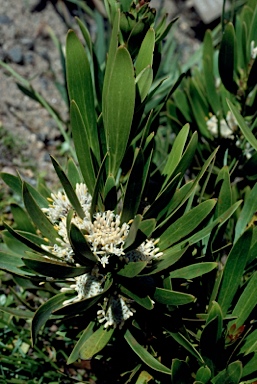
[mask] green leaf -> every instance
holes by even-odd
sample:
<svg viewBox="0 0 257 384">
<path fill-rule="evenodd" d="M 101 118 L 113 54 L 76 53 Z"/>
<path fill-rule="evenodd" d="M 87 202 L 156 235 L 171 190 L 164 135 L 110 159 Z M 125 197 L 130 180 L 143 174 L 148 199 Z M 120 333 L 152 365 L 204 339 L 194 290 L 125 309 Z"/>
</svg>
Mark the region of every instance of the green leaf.
<svg viewBox="0 0 257 384">
<path fill-rule="evenodd" d="M 244 355 L 246 355 L 252 353 L 256 353 L 257 351 L 257 329 L 256 329 L 249 334 L 248 334 L 244 340 L 244 342 L 243 346 L 240 350 L 240 353 L 244 353 Z"/>
<path fill-rule="evenodd" d="M 147 96 L 152 84 L 153 80 L 153 71 L 151 67 L 149 66 L 148 66 L 139 73 L 135 80 L 140 97 L 141 103 L 145 100 L 146 96 Z"/>
<path fill-rule="evenodd" d="M 76 103 L 81 114 L 83 122 L 87 132 L 89 144 L 93 152 L 96 159 L 100 162 L 100 154 L 95 108 L 94 99 L 95 101 L 94 95 L 90 66 L 85 49 L 80 41 L 74 32 L 75 31 L 70 30 L 67 35 L 66 44 L 66 59 L 67 81 L 69 95 L 70 101 L 74 100 Z"/>
<path fill-rule="evenodd" d="M 175 140 L 171 150 L 167 158 L 165 166 L 162 172 L 162 174 L 166 176 L 167 179 L 169 179 L 181 159 L 184 148 L 188 137 L 189 131 L 189 124 L 185 124 L 179 132 Z"/>
<path fill-rule="evenodd" d="M 78 184 L 82 183 L 82 181 L 79 169 L 78 170 L 77 166 L 72 158 L 69 158 L 68 162 L 67 163 L 67 173 L 68 179 L 70 182 L 74 191 L 76 188 L 76 184 Z"/>
<path fill-rule="evenodd" d="M 155 291 L 153 299 L 162 304 L 172 305 L 176 306 L 180 305 L 184 305 L 195 301 L 195 297 L 193 295 L 165 289 L 161 288 L 156 288 Z"/>
<path fill-rule="evenodd" d="M 132 278 L 136 276 L 146 267 L 147 263 L 147 261 L 138 261 L 136 262 L 131 262 L 127 264 L 125 264 L 123 268 L 119 270 L 118 275 L 129 278 Z"/>
<path fill-rule="evenodd" d="M 23 186 L 23 194 L 24 204 L 29 215 L 36 226 L 41 232 L 43 236 L 47 238 L 53 243 L 55 243 L 57 238 L 59 237 L 58 232 L 55 230 L 53 225 L 42 211 L 34 199 L 31 195 L 29 191 L 26 183 L 24 183 Z"/>
<path fill-rule="evenodd" d="M 132 245 L 134 250 L 135 249 L 140 245 L 147 239 L 150 238 L 154 230 L 156 223 L 155 219 L 146 219 L 148 220 L 143 220 L 139 223 L 138 230 L 136 236 L 136 238 L 134 242 L 131 246 L 126 249 L 126 253 L 127 252 L 132 249 Z"/>
<path fill-rule="evenodd" d="M 24 272 L 19 268 L 24 266 L 24 264 L 20 256 L 15 254 L 6 252 L 4 251 L 0 251 L 0 269 L 9 273 L 18 275 L 23 276 L 31 275 L 31 273 Z"/>
<path fill-rule="evenodd" d="M 42 276 L 45 276 L 59 278 L 65 278 L 78 276 L 83 274 L 91 270 L 93 268 L 86 266 L 88 267 L 73 267 L 66 265 L 62 262 L 58 262 L 55 260 L 44 259 L 43 257 L 37 257 L 37 255 L 31 253 L 31 257 L 27 258 L 23 257 L 22 259 L 24 263 L 28 268 Z"/>
<path fill-rule="evenodd" d="M 166 20 L 168 16 L 166 13 L 163 18 L 163 22 L 159 23 L 163 25 L 161 27 L 160 29 L 158 24 L 158 27 L 156 29 L 156 44 L 162 41 L 167 36 L 171 29 L 171 28 L 173 25 L 178 19 L 178 17 L 175 18 L 170 21 L 167 26 L 164 27 L 164 23 Z"/>
<path fill-rule="evenodd" d="M 27 251 L 31 250 L 15 236 L 13 235 L 14 231 L 13 232 L 13 233 L 4 230 L 1 234 L 2 234 L 2 237 L 3 241 L 7 247 L 12 253 L 20 255 L 20 257 L 24 256 L 26 251 Z"/>
<path fill-rule="evenodd" d="M 255 59 L 250 70 L 248 77 L 247 84 L 247 88 L 249 89 L 253 89 L 257 83 L 257 73 L 256 75 L 257 69 L 257 60 Z"/>
<path fill-rule="evenodd" d="M 75 254 L 74 257 L 79 263 L 83 265 L 87 265 L 91 262 L 96 263 L 97 259 L 93 252 L 91 250 L 84 236 L 78 227 L 76 227 L 74 223 L 71 223 L 69 233 L 69 239 Z"/>
<path fill-rule="evenodd" d="M 31 329 L 32 344 L 34 345 L 36 341 L 37 336 L 41 328 L 46 322 L 50 317 L 53 311 L 54 310 L 61 307 L 67 296 L 64 292 L 54 296 L 39 307 L 35 313 L 35 314 L 32 320 Z"/>
<path fill-rule="evenodd" d="M 123 203 L 123 208 L 121 218 L 121 223 L 128 222 L 136 216 L 141 201 L 141 197 L 143 190 L 143 184 L 144 158 L 141 149 L 136 149 L 135 158 L 131 170 L 127 184 L 124 198 Z"/>
<path fill-rule="evenodd" d="M 172 175 L 170 176 L 180 173 L 181 177 L 182 178 L 190 165 L 193 159 L 197 146 L 198 141 L 198 137 L 197 132 L 194 132 L 181 158 Z M 166 179 L 166 181 L 164 185 L 167 183 L 168 179 Z"/>
<path fill-rule="evenodd" d="M 116 208 L 117 204 L 117 195 L 115 178 L 113 176 L 109 175 L 107 178 L 104 188 L 104 204 L 105 210 L 113 210 Z"/>
<path fill-rule="evenodd" d="M 142 371 L 139 376 L 135 384 L 145 384 L 152 380 L 153 378 L 148 372 L 144 371 Z"/>
<path fill-rule="evenodd" d="M 234 79 L 235 62 L 234 63 L 235 57 L 236 40 L 234 28 L 232 23 L 228 22 L 225 28 L 221 43 L 219 54 L 219 71 L 221 79 L 226 89 L 231 93 L 236 94 L 238 87 Z"/>
<path fill-rule="evenodd" d="M 201 366 L 196 373 L 196 380 L 203 383 L 203 384 L 207 384 L 212 376 L 210 368 L 207 366 Z"/>
<path fill-rule="evenodd" d="M 73 363 L 80 358 L 79 357 L 80 350 L 89 337 L 93 334 L 93 329 L 95 324 L 94 322 L 90 322 L 86 329 L 84 330 L 82 334 L 72 351 L 67 361 L 67 363 L 68 365 Z"/>
<path fill-rule="evenodd" d="M 198 263 L 187 266 L 170 272 L 170 278 L 175 278 L 192 279 L 196 277 L 202 276 L 202 275 L 211 271 L 216 268 L 217 268 L 218 264 L 219 263 L 213 262 L 205 262 L 201 263 Z"/>
<path fill-rule="evenodd" d="M 231 207 L 232 201 L 231 183 L 230 182 L 229 170 L 227 166 L 226 166 L 221 169 L 219 173 L 216 181 L 216 185 L 220 184 L 220 188 L 219 193 L 218 200 L 215 211 L 215 216 L 213 217 L 217 217 L 224 213 L 225 211 Z"/>
<path fill-rule="evenodd" d="M 96 331 L 86 339 L 85 343 L 82 346 L 79 351 L 79 355 L 81 359 L 86 360 L 92 358 L 94 355 L 102 350 L 110 340 L 113 334 L 114 330 L 114 328 L 105 329 L 104 326 L 100 326 L 97 331 Z"/>
<path fill-rule="evenodd" d="M 13 219 L 15 223 L 16 229 L 22 230 L 26 232 L 36 233 L 36 232 L 35 228 L 25 210 L 16 204 L 14 204 L 14 203 L 10 205 L 12 216 L 13 214 Z"/>
<path fill-rule="evenodd" d="M 13 191 L 19 196 L 22 197 L 22 182 L 20 178 L 11 174 L 10 174 L 2 172 L 1 171 L 0 176 L 2 179 L 11 189 Z"/>
<path fill-rule="evenodd" d="M 76 15 L 75 18 L 75 19 L 80 29 L 86 44 L 92 56 L 92 43 L 90 33 L 86 26 L 84 22 L 80 20 Z"/>
<path fill-rule="evenodd" d="M 33 234 L 21 231 L 16 231 L 14 230 L 9 226 L 6 223 L 4 224 L 10 234 L 16 239 L 20 242 L 25 245 L 29 248 L 35 251 L 44 255 L 47 255 L 51 257 L 55 258 L 55 256 L 45 250 L 40 246 L 48 244 L 42 239 Z M 21 243 L 17 245 L 21 247 Z"/>
<path fill-rule="evenodd" d="M 103 119 L 107 145 L 107 149 L 110 155 L 109 166 L 109 173 L 115 177 L 119 168 L 127 147 L 133 117 L 135 101 L 135 84 L 133 64 L 130 55 L 125 47 L 119 47 L 117 50 L 110 75 L 110 79 L 105 79 L 108 83 L 108 87 L 102 101 L 103 107 Z M 123 76 L 125 72 L 127 76 Z"/>
<path fill-rule="evenodd" d="M 67 196 L 71 204 L 76 212 L 80 217 L 82 220 L 85 216 L 84 212 L 77 196 L 68 178 L 56 160 L 51 156 L 51 158 L 53 165 L 62 185 Z"/>
<path fill-rule="evenodd" d="M 229 254 L 225 265 L 223 273 L 223 277 L 218 297 L 218 302 L 221 308 L 224 317 L 226 315 L 230 305 L 239 286 L 243 275 L 244 270 L 247 260 L 247 256 L 250 248 L 252 236 L 252 231 L 253 230 L 249 229 L 245 232 L 244 232 L 234 245 Z"/>
<path fill-rule="evenodd" d="M 227 367 L 211 380 L 211 384 L 239 384 L 242 374 L 242 365 L 241 361 L 234 361 L 234 362 L 228 365 Z"/>
<path fill-rule="evenodd" d="M 80 168 L 83 177 L 90 194 L 92 195 L 96 177 L 95 174 L 90 147 L 87 131 L 83 121 L 81 113 L 76 102 L 72 99 L 70 109 L 70 116 L 71 122 L 72 134 Z"/>
<path fill-rule="evenodd" d="M 171 249 L 166 249 L 163 253 L 163 255 L 155 262 L 153 261 L 152 265 L 143 273 L 140 275 L 149 275 L 158 273 L 168 268 L 179 260 L 183 255 L 187 249 L 186 247 L 183 249 L 177 250 L 175 251 Z"/>
<path fill-rule="evenodd" d="M 183 335 L 179 332 L 174 333 L 167 330 L 166 331 L 168 335 L 169 335 L 178 343 L 184 348 L 193 356 L 202 364 L 204 363 L 204 361 L 202 357 L 199 352 L 198 352 L 190 341 Z"/>
<path fill-rule="evenodd" d="M 16 316 L 20 318 L 31 319 L 33 317 L 34 313 L 34 312 L 27 310 L 21 309 L 23 310 L 17 309 L 16 309 L 9 307 L 4 307 L 0 306 L 0 311 L 11 314 L 11 315 Z"/>
<path fill-rule="evenodd" d="M 171 374 L 171 370 L 162 364 L 149 353 L 144 347 L 139 344 L 128 329 L 127 329 L 124 336 L 125 340 L 127 341 L 129 345 L 132 349 L 146 365 L 155 370 L 161 372 L 165 374 Z"/>
<path fill-rule="evenodd" d="M 231 102 L 232 101 L 227 100 L 228 105 L 236 120 L 243 134 L 249 143 L 251 144 L 253 148 L 257 151 L 257 140 L 252 132 L 245 122 L 243 117 L 240 114 L 237 109 Z"/>
<path fill-rule="evenodd" d="M 138 76 L 140 72 L 149 66 L 152 67 L 153 59 L 153 54 L 155 43 L 155 32 L 153 28 L 150 28 L 147 32 L 140 47 L 136 61 L 135 65 L 136 75 Z"/>
<path fill-rule="evenodd" d="M 242 378 L 248 377 L 248 376 L 253 374 L 253 379 L 257 380 L 256 365 L 257 367 L 257 353 L 255 353 L 251 359 L 244 365 L 242 374 Z M 246 384 L 254 384 L 252 379 L 251 381 L 247 381 Z"/>
<path fill-rule="evenodd" d="M 255 272 L 251 277 L 248 282 L 243 292 L 239 298 L 235 307 L 232 313 L 232 316 L 236 316 L 237 318 L 235 322 L 237 328 L 244 324 L 257 304 L 256 286 L 257 284 L 257 272 Z"/>
<path fill-rule="evenodd" d="M 249 47 L 252 41 L 256 42 L 257 40 L 256 23 L 257 25 L 257 7 L 255 6 L 252 18 L 251 23 L 249 26 L 248 46 Z"/>
<path fill-rule="evenodd" d="M 220 320 L 217 315 L 216 317 L 214 317 L 206 323 L 201 333 L 200 342 L 200 351 L 202 356 L 210 361 L 212 361 L 213 365 L 217 365 L 220 360 L 220 356 L 223 352 L 224 348 L 224 344 L 221 340 L 220 324 Z M 210 345 L 212 346 L 210 349 Z"/>
<path fill-rule="evenodd" d="M 138 215 L 140 214 L 136 215 L 130 227 L 129 232 L 125 240 L 123 248 L 125 250 L 133 245 L 134 241 L 135 241 L 136 237 L 140 224 L 142 221 L 142 215 Z"/>
<path fill-rule="evenodd" d="M 209 311 L 208 316 L 206 322 L 207 325 L 212 319 L 217 318 L 218 322 L 217 327 L 216 337 L 217 341 L 221 337 L 223 328 L 223 317 L 221 309 L 218 303 L 214 301 L 212 301 L 210 306 L 209 307 Z"/>
<path fill-rule="evenodd" d="M 241 203 L 243 201 L 239 201 L 234 204 L 226 211 L 220 216 L 205 227 L 188 238 L 187 238 L 181 242 L 172 247 L 172 251 L 177 251 L 179 250 L 186 245 L 191 245 L 196 243 L 200 241 L 210 234 L 213 228 L 215 228 L 217 225 L 219 229 L 233 214 L 237 209 Z"/>
<path fill-rule="evenodd" d="M 107 160 L 108 155 L 107 153 L 104 157 L 98 172 L 97 176 L 92 195 L 92 198 L 90 212 L 91 219 L 93 222 L 93 215 L 99 210 L 104 210 L 104 208 L 102 203 L 102 199 L 101 188 L 103 184 L 103 177 L 105 169 L 106 160 Z"/>
<path fill-rule="evenodd" d="M 173 202 L 172 198 L 175 193 L 176 193 L 176 189 L 180 180 L 180 174 L 177 174 L 169 183 L 158 195 L 154 201 L 147 210 L 144 215 L 145 219 L 157 216 L 158 220 L 159 221 L 167 212 L 171 207 L 174 202 Z"/>
<path fill-rule="evenodd" d="M 172 380 L 172 384 L 186 384 L 190 383 L 192 378 L 191 373 L 189 366 L 186 361 L 180 360 L 176 358 L 174 359 L 172 359 L 171 374 Z"/>
<path fill-rule="evenodd" d="M 153 309 L 153 302 L 148 295 L 142 296 L 140 294 L 136 294 L 125 287 L 124 286 L 120 286 L 120 291 L 138 304 L 145 308 L 145 309 L 149 310 Z"/>
<path fill-rule="evenodd" d="M 159 247 L 161 251 L 162 251 L 174 244 L 189 234 L 200 225 L 202 221 L 206 218 L 216 204 L 216 199 L 211 199 L 202 203 L 195 207 L 187 213 L 177 220 L 166 229 L 160 237 Z"/>
<path fill-rule="evenodd" d="M 244 204 L 237 221 L 236 223 L 235 230 L 235 242 L 244 231 L 252 219 L 257 209 L 257 182 L 247 196 L 244 202 Z"/>
</svg>

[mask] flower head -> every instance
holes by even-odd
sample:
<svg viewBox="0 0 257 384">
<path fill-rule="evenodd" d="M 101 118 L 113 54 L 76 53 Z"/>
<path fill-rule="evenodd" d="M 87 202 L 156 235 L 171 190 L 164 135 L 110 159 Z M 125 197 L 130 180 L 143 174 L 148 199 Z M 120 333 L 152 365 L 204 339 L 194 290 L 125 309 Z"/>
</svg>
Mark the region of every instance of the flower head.
<svg viewBox="0 0 257 384">
<path fill-rule="evenodd" d="M 95 214 L 93 223 L 90 223 L 88 230 L 89 234 L 85 236 L 87 241 L 91 246 L 94 253 L 99 257 L 102 264 L 104 266 L 108 264 L 108 260 L 111 255 L 121 256 L 124 255 L 123 246 L 129 230 L 129 225 L 126 223 L 121 224 L 120 215 L 115 214 L 111 210 L 104 212 L 99 212 Z"/>
<path fill-rule="evenodd" d="M 234 139 L 234 132 L 237 128 L 237 124 L 235 119 L 233 115 L 229 110 L 226 117 L 226 120 L 222 118 L 219 122 L 215 115 L 212 115 L 208 121 L 207 122 L 207 127 L 211 134 L 212 133 L 214 137 L 218 137 L 219 133 L 222 138 Z"/>
<path fill-rule="evenodd" d="M 117 326 L 121 329 L 124 324 L 125 320 L 132 316 L 135 311 L 134 309 L 130 308 L 130 304 L 131 300 L 127 299 L 120 295 L 116 295 L 109 298 L 104 298 L 104 303 L 101 310 L 98 310 L 97 313 L 98 321 L 101 323 L 105 323 L 103 328 L 107 328 L 112 325 L 115 329 Z"/>
<path fill-rule="evenodd" d="M 257 54 L 257 47 L 255 45 L 255 41 L 251 41 L 251 58 L 254 60 L 256 58 Z"/>
<path fill-rule="evenodd" d="M 65 305 L 81 301 L 81 300 L 91 298 L 99 294 L 103 291 L 102 282 L 103 284 L 103 278 L 98 273 L 98 268 L 94 268 L 91 273 L 87 273 L 74 278 L 71 280 L 75 283 L 68 288 L 65 287 L 60 290 L 63 292 L 69 292 L 73 290 L 77 291 L 77 296 L 76 296 L 71 299 L 64 301 L 63 304 Z"/>
<path fill-rule="evenodd" d="M 159 252 L 159 248 L 157 247 L 156 246 L 159 241 L 159 239 L 155 240 L 151 239 L 148 239 L 140 245 L 137 249 L 131 251 L 126 254 L 125 258 L 127 262 L 146 261 L 147 261 L 149 265 L 151 263 L 153 259 L 157 259 L 162 256 L 163 252 Z"/>
</svg>

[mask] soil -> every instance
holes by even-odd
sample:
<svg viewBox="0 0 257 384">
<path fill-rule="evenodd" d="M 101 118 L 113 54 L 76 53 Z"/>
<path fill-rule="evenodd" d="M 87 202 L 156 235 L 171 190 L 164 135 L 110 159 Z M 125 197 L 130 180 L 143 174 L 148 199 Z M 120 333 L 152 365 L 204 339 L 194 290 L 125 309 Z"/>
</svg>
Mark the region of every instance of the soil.
<svg viewBox="0 0 257 384">
<path fill-rule="evenodd" d="M 10 65 L 17 73 L 30 82 L 35 90 L 39 92 L 58 112 L 65 122 L 68 118 L 68 109 L 54 83 L 57 79 L 63 84 L 63 76 L 60 58 L 58 50 L 50 36 L 50 28 L 54 32 L 61 43 L 65 45 L 65 37 L 69 26 L 74 25 L 73 20 L 74 10 L 68 1 L 52 0 L 0 0 L 0 60 Z M 42 174 L 51 183 L 54 174 L 48 153 L 54 154 L 62 149 L 62 142 L 60 133 L 55 122 L 41 105 L 22 93 L 17 87 L 15 79 L 0 65 L 0 86 L 1 92 L 0 115 L 0 172 L 15 173 L 15 168 L 26 178 L 32 179 L 37 175 Z M 170 18 L 180 16 L 177 28 L 176 36 L 178 43 L 183 49 L 183 56 L 187 56 L 198 47 L 199 42 L 195 37 L 192 29 L 200 20 L 192 10 L 190 1 L 153 0 L 152 5 L 157 7 L 161 5 L 167 12 Z M 86 2 L 92 7 L 101 0 Z"/>
</svg>

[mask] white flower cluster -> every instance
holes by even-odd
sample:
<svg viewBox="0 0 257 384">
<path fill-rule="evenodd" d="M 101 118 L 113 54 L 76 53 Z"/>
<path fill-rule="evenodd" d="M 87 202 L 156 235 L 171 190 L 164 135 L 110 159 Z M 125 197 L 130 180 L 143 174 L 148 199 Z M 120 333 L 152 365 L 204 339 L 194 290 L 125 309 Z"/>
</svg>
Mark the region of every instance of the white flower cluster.
<svg viewBox="0 0 257 384">
<path fill-rule="evenodd" d="M 97 313 L 98 321 L 101 323 L 105 322 L 104 328 L 107 328 L 112 325 L 115 329 L 117 326 L 121 329 L 124 324 L 125 320 L 132 316 L 135 311 L 133 308 L 130 308 L 130 303 L 132 300 L 127 299 L 124 297 L 115 293 L 113 297 L 112 295 L 109 299 L 105 297 L 104 299 L 104 303 L 101 310 L 98 310 Z"/>
<path fill-rule="evenodd" d="M 144 242 L 136 249 L 125 253 L 124 248 L 124 244 L 129 232 L 130 226 L 128 223 L 121 223 L 121 216 L 111 211 L 99 212 L 95 213 L 91 222 L 90 210 L 92 199 L 85 184 L 81 183 L 76 185 L 75 192 L 77 196 L 85 215 L 82 220 L 74 211 L 72 221 L 82 232 L 97 260 L 96 265 L 92 268 L 91 272 L 72 278 L 66 279 L 66 283 L 70 282 L 70 286 L 61 288 L 61 292 L 77 292 L 76 296 L 63 302 L 65 306 L 79 301 L 97 296 L 103 292 L 103 284 L 105 280 L 104 276 L 99 273 L 99 266 L 105 268 L 109 262 L 109 258 L 113 256 L 117 256 L 125 262 L 146 261 L 150 264 L 153 259 L 158 259 L 162 254 L 157 246 L 158 240 L 149 239 Z M 42 209 L 52 223 L 55 227 L 60 237 L 56 239 L 56 244 L 50 246 L 42 245 L 42 248 L 56 256 L 62 261 L 79 266 L 79 264 L 75 264 L 74 255 L 74 251 L 69 241 L 66 224 L 68 212 L 73 208 L 65 192 L 60 190 L 57 194 L 51 194 L 49 207 Z M 125 298 L 120 295 L 116 294 L 115 295 L 105 299 L 102 309 L 97 312 L 97 316 L 100 323 L 105 322 L 105 327 L 114 326 L 122 327 L 124 321 L 133 315 L 134 310 L 130 308 L 130 304 L 131 300 Z"/>
<path fill-rule="evenodd" d="M 251 58 L 254 60 L 256 58 L 257 54 L 257 46 L 255 46 L 255 41 L 251 41 Z"/>
<path fill-rule="evenodd" d="M 220 133 L 220 137 L 232 139 L 234 138 L 234 132 L 237 128 L 237 123 L 233 115 L 229 110 L 226 117 L 226 119 L 222 119 L 219 121 L 215 115 L 212 115 L 208 121 L 207 119 L 207 127 L 210 132 L 214 137 L 218 137 Z"/>
<path fill-rule="evenodd" d="M 218 137 L 219 135 L 224 138 L 230 139 L 234 139 L 235 138 L 234 133 L 237 129 L 237 123 L 233 115 L 229 110 L 226 117 L 226 119 L 221 119 L 220 122 L 214 114 L 210 118 L 207 122 L 207 127 L 210 132 L 214 137 Z M 242 147 L 243 152 L 247 159 L 248 159 L 252 157 L 253 150 L 251 146 L 248 142 L 244 143 L 244 141 L 242 138 L 238 138 L 235 144 L 236 144 L 237 147 Z"/>
<path fill-rule="evenodd" d="M 54 225 L 60 237 L 56 239 L 57 243 L 52 246 L 48 246 L 42 245 L 42 248 L 48 251 L 54 255 L 60 258 L 60 260 L 65 262 L 74 263 L 73 257 L 74 253 L 68 238 L 66 223 L 67 217 L 68 212 L 73 208 L 65 192 L 64 191 L 60 191 L 55 194 L 51 193 L 51 198 L 48 199 L 50 204 L 47 208 L 42 208 L 42 211 L 47 215 L 49 219 Z M 92 198 L 88 191 L 87 186 L 83 183 L 77 184 L 75 191 L 82 208 L 84 212 L 85 216 L 83 221 L 75 212 L 71 221 L 79 228 L 83 230 L 87 230 L 88 226 L 91 222 L 90 217 L 90 209 Z"/>
</svg>

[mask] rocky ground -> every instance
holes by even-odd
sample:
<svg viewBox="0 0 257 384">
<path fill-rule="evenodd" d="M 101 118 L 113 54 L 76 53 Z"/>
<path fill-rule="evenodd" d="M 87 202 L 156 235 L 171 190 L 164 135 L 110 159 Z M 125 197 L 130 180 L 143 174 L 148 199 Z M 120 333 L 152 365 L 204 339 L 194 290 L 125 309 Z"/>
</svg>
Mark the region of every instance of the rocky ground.
<svg viewBox="0 0 257 384">
<path fill-rule="evenodd" d="M 72 18 L 68 13 L 63 1 L 15 0 L 0 0 L 0 60 L 8 64 L 19 74 L 31 82 L 34 88 L 44 96 L 61 115 L 63 119 L 67 120 L 67 108 L 54 84 L 55 80 L 63 81 L 59 52 L 51 39 L 49 31 L 52 29 L 63 45 L 65 41 L 65 37 L 68 27 L 57 11 L 66 16 L 66 22 L 72 22 Z M 4 68 L 0 67 L 0 86 L 1 92 L 0 115 L 0 171 L 14 172 L 15 167 L 27 177 L 32 178 L 34 173 L 41 172 L 51 179 L 52 170 L 48 154 L 56 151 L 60 146 L 60 133 L 55 123 L 43 107 L 23 94 L 18 88 L 13 77 Z M 171 18 L 180 15 L 177 34 L 178 43 L 184 45 L 187 52 L 197 47 L 198 43 L 191 28 L 197 21 L 196 13 L 190 12 L 190 2 L 182 1 L 165 0 L 163 6 Z M 153 5 L 160 5 L 161 1 L 153 1 Z"/>
</svg>

